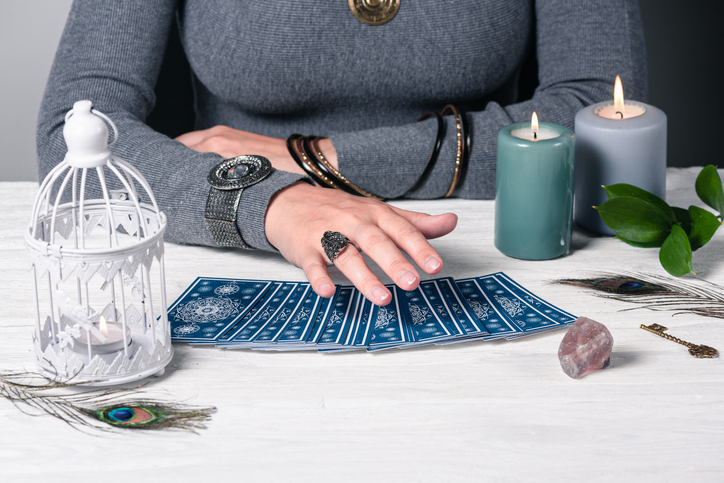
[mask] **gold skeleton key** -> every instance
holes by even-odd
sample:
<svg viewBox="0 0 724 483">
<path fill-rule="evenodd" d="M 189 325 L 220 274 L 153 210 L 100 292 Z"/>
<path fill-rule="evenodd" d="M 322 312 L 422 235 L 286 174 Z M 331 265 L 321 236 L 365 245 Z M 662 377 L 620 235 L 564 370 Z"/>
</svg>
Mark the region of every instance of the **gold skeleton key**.
<svg viewBox="0 0 724 483">
<path fill-rule="evenodd" d="M 714 348 L 703 345 L 698 345 L 687 342 L 668 334 L 664 333 L 668 328 L 657 324 L 653 324 L 649 326 L 641 325 L 641 328 L 657 335 L 688 347 L 690 356 L 691 355 L 698 358 L 712 358 L 718 356 L 718 351 Z"/>
</svg>

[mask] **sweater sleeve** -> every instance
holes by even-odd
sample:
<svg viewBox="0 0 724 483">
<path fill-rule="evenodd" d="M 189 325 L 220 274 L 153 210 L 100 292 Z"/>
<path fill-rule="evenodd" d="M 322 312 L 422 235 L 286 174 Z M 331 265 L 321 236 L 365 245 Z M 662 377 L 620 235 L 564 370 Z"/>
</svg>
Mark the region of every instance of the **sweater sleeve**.
<svg viewBox="0 0 724 483">
<path fill-rule="evenodd" d="M 531 99 L 508 105 L 490 101 L 482 111 L 467 112 L 473 138 L 467 173 L 459 196 L 467 198 L 492 198 L 495 193 L 495 175 L 497 134 L 500 128 L 512 123 L 530 119 L 532 111 L 536 111 L 541 120 L 556 123 L 572 129 L 576 112 L 587 105 L 612 99 L 614 77 L 621 76 L 627 98 L 647 101 L 647 75 L 643 30 L 637 0 L 535 0 L 535 52 L 538 62 L 538 86 Z M 362 188 L 388 198 L 402 197 L 423 171 L 435 141 L 436 125 L 434 119 L 419 123 L 337 134 L 330 137 L 338 155 L 338 166 L 348 179 Z M 456 128 L 454 118 L 446 117 L 446 132 L 436 165 L 426 184 L 411 196 L 417 198 L 438 198 L 446 192 L 452 182 L 456 152 Z"/>
<path fill-rule="evenodd" d="M 174 242 L 217 246 L 204 226 L 204 210 L 209 188 L 206 178 L 211 168 L 222 159 L 214 153 L 198 153 L 148 127 L 144 122 L 155 103 L 154 89 L 171 25 L 175 18 L 176 0 L 120 0 L 99 2 L 91 0 L 74 0 L 52 68 L 38 119 L 37 142 L 39 179 L 43 179 L 51 169 L 63 159 L 66 149 L 62 133 L 65 115 L 76 100 L 87 99 L 93 102 L 94 107 L 108 116 L 118 127 L 119 139 L 111 148 L 115 155 L 131 163 L 144 175 L 168 220 L 166 239 Z M 291 173 L 274 171 L 265 180 L 244 190 L 237 219 L 242 236 L 247 243 L 260 249 L 273 250 L 264 233 L 264 218 L 270 198 L 279 190 L 303 178 Z M 88 196 L 100 196 L 92 191 Z"/>
</svg>

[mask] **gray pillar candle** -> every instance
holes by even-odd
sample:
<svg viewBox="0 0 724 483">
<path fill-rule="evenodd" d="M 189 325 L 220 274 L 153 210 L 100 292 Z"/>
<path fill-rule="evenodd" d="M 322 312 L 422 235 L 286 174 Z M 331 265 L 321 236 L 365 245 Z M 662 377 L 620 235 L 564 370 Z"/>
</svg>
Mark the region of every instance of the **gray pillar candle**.
<svg viewBox="0 0 724 483">
<path fill-rule="evenodd" d="M 577 225 L 592 232 L 608 235 L 616 234 L 603 223 L 598 213 L 594 208 L 608 199 L 602 186 L 624 183 L 634 185 L 665 199 L 666 183 L 666 155 L 667 121 L 665 113 L 656 107 L 635 101 L 623 101 L 622 92 L 620 99 L 593 105 L 579 111 L 575 118 L 575 200 L 574 219 Z"/>
</svg>

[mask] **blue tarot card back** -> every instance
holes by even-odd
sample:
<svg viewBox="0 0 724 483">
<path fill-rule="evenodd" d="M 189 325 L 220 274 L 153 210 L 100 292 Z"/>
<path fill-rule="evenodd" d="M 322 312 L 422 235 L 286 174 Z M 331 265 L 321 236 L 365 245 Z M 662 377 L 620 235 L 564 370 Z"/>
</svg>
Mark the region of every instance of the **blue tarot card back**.
<svg viewBox="0 0 724 483">
<path fill-rule="evenodd" d="M 172 340 L 177 341 L 209 343 L 214 343 L 248 313 L 258 302 L 271 286 L 271 281 L 249 280 L 240 280 L 216 278 L 204 278 L 198 277 L 189 287 L 168 309 L 168 317 L 171 328 Z"/>
</svg>

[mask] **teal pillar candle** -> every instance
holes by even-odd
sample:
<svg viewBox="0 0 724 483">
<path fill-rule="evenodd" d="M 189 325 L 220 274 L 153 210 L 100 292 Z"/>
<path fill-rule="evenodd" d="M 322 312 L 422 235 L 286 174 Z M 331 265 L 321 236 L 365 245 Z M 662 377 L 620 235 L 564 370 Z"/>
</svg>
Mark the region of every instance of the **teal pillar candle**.
<svg viewBox="0 0 724 483">
<path fill-rule="evenodd" d="M 562 126 L 550 123 L 541 123 L 534 138 L 530 122 L 521 122 L 502 128 L 498 135 L 495 210 L 495 245 L 503 254 L 515 258 L 529 260 L 545 260 L 555 258 L 569 252 L 571 238 L 574 180 L 574 136 L 572 131 Z"/>
</svg>

